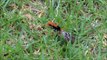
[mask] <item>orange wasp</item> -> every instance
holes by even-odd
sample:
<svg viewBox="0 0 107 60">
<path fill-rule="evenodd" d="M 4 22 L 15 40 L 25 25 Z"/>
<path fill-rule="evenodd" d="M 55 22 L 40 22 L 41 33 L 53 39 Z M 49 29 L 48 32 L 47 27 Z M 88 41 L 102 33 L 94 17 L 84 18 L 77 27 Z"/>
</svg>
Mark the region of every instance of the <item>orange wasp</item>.
<svg viewBox="0 0 107 60">
<path fill-rule="evenodd" d="M 73 44 L 75 39 L 74 35 L 71 35 L 71 34 L 67 32 L 62 29 L 60 28 L 62 27 L 60 27 L 55 23 L 51 21 L 48 21 L 47 25 L 48 23 L 48 27 L 49 26 L 53 28 L 54 30 L 59 32 L 59 34 L 61 34 L 64 38 L 66 41 L 71 41 Z"/>
</svg>

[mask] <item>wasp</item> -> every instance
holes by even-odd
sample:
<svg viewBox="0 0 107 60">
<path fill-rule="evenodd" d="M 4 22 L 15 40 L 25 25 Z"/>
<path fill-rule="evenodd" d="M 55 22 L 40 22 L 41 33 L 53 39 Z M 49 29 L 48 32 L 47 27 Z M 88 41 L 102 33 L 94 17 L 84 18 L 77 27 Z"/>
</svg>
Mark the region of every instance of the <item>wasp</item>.
<svg viewBox="0 0 107 60">
<path fill-rule="evenodd" d="M 59 34 L 63 36 L 65 41 L 71 41 L 73 44 L 75 40 L 75 38 L 74 34 L 70 34 L 70 33 L 65 31 L 57 24 L 52 21 L 48 21 L 47 25 L 51 27 L 53 28 L 51 29 L 55 29 L 54 30 L 59 32 Z"/>
</svg>

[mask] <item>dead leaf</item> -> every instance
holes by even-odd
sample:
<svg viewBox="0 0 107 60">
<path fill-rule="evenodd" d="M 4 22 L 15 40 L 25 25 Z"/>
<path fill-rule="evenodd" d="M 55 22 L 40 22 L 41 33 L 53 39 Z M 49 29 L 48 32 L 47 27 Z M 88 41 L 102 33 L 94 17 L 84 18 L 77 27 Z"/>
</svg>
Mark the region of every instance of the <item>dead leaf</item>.
<svg viewBox="0 0 107 60">
<path fill-rule="evenodd" d="M 42 31 L 43 29 L 39 24 L 37 27 L 37 30 Z"/>
<path fill-rule="evenodd" d="M 40 49 L 36 49 L 33 54 L 38 55 L 40 55 Z"/>
<path fill-rule="evenodd" d="M 34 19 L 33 18 L 30 14 L 25 14 L 24 16 L 26 17 L 30 20 Z"/>
<path fill-rule="evenodd" d="M 9 6 L 13 9 L 17 9 L 19 7 L 14 3 Z"/>
<path fill-rule="evenodd" d="M 106 47 L 107 45 L 107 41 L 103 41 L 103 46 Z"/>
<path fill-rule="evenodd" d="M 35 29 L 36 25 L 34 24 L 29 24 L 29 28 L 31 29 Z"/>
<path fill-rule="evenodd" d="M 107 34 L 104 34 L 104 38 L 107 39 Z"/>
<path fill-rule="evenodd" d="M 104 47 L 107 46 L 107 34 L 104 34 L 103 39 L 104 37 L 103 45 Z"/>
<path fill-rule="evenodd" d="M 42 11 L 38 13 L 40 14 L 38 16 L 39 18 L 43 16 L 44 14 L 44 12 Z"/>
</svg>

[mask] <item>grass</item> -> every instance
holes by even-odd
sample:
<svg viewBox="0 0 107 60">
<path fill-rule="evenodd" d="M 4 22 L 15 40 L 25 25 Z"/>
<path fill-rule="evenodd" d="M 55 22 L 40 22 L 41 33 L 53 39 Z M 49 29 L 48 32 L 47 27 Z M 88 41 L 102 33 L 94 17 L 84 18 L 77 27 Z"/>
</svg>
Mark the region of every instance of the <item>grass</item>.
<svg viewBox="0 0 107 60">
<path fill-rule="evenodd" d="M 95 0 L 97 1 L 91 0 L 79 0 L 81 1 L 73 0 L 40 0 L 42 1 L 37 0 L 37 1 L 26 0 L 20 1 L 22 0 L 1 0 L 0 3 L 0 60 L 107 60 L 107 1 L 105 0 Z M 66 31 L 70 33 L 72 33 L 73 32 L 76 36 L 75 42 L 76 43 L 72 44 L 69 42 L 65 43 L 63 38 L 59 37 L 56 36 L 57 33 L 55 32 L 46 25 L 48 21 L 49 21 L 52 20 L 57 23 Z M 63 43 L 60 42 L 63 41 Z"/>
</svg>

